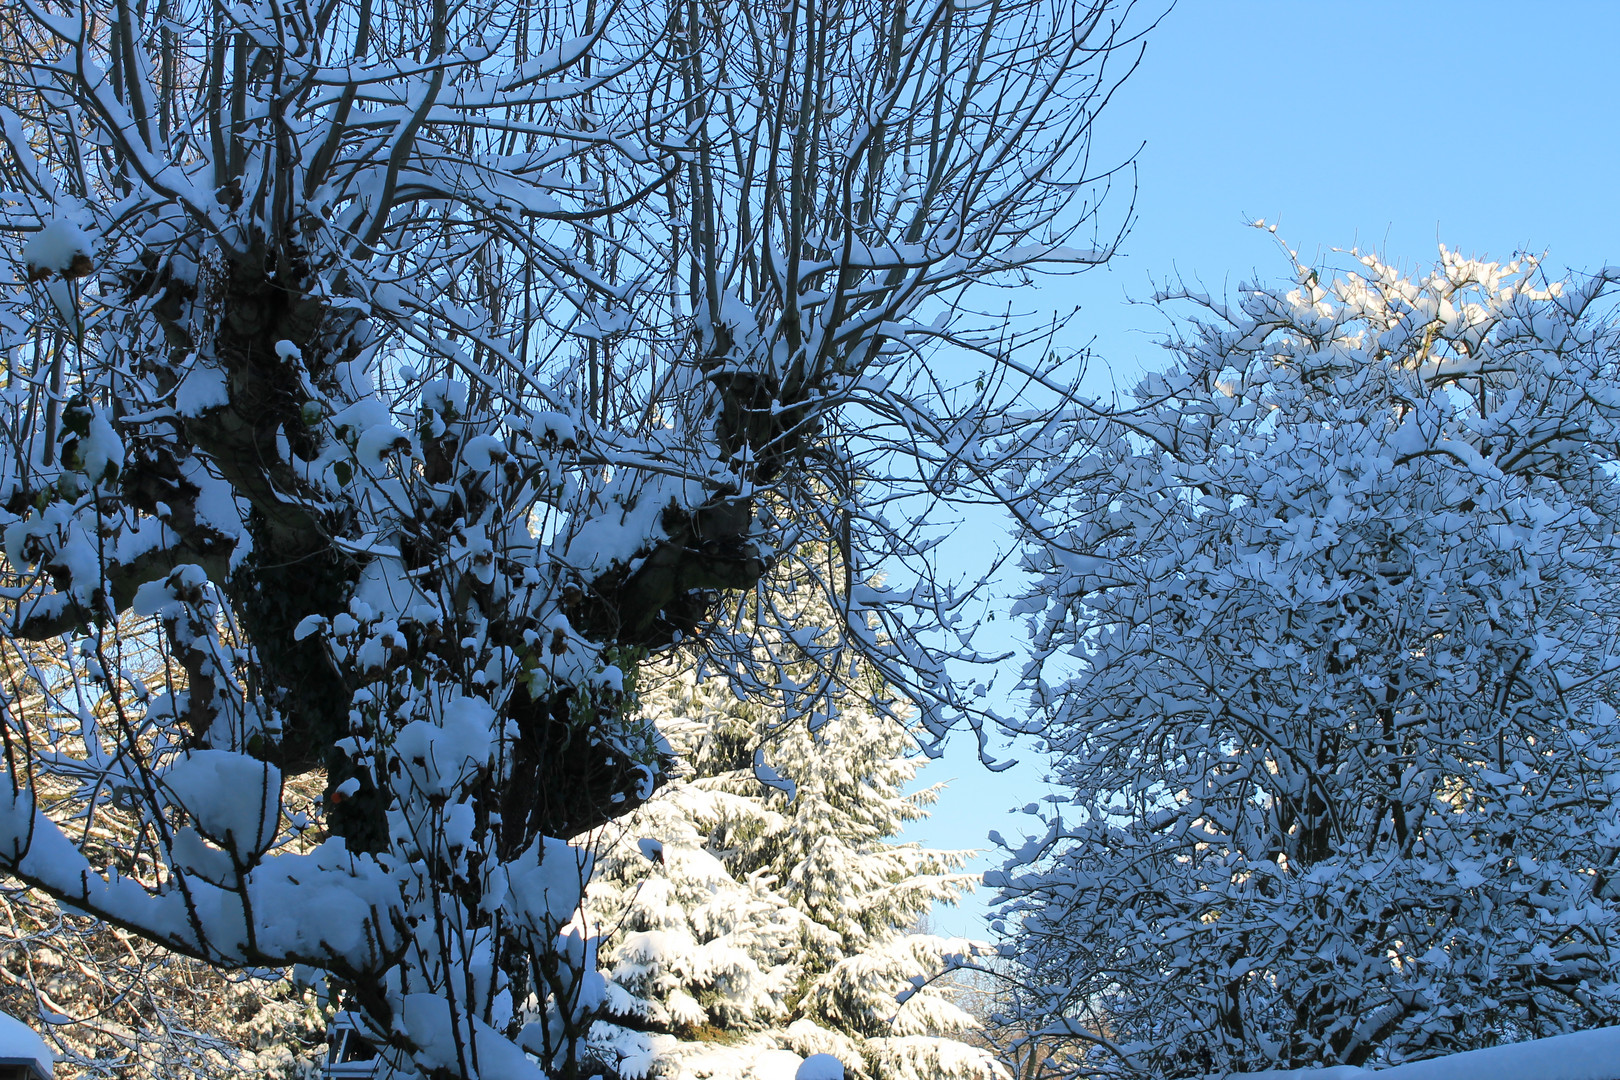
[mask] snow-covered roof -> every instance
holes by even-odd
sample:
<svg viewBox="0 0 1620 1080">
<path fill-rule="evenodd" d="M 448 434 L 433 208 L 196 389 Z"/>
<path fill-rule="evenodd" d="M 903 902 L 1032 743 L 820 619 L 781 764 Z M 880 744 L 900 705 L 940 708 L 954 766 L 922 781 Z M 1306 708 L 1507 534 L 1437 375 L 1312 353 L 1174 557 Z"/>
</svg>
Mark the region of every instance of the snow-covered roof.
<svg viewBox="0 0 1620 1080">
<path fill-rule="evenodd" d="M 0 1011 L 0 1065 L 32 1064 L 44 1077 L 51 1078 L 54 1074 L 54 1056 L 40 1036 L 23 1022 Z"/>
</svg>

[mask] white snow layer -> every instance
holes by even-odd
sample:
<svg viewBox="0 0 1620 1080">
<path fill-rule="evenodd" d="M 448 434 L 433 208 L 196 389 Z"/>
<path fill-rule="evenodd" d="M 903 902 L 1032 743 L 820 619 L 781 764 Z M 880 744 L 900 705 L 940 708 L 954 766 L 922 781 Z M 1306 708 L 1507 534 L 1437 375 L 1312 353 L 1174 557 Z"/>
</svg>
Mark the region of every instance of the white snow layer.
<svg viewBox="0 0 1620 1080">
<path fill-rule="evenodd" d="M 11 1059 L 29 1060 L 37 1063 L 47 1077 L 54 1075 L 54 1055 L 47 1047 L 42 1037 L 21 1021 L 0 1011 L 0 1060 Z"/>
<path fill-rule="evenodd" d="M 1374 1071 L 1351 1066 L 1335 1066 L 1324 1069 L 1273 1071 L 1230 1075 L 1226 1080 L 1282 1080 L 1361 1080 L 1374 1077 L 1378 1080 L 1620 1080 L 1620 1025 L 1461 1053 Z"/>
<path fill-rule="evenodd" d="M 456 1024 L 448 1002 L 433 993 L 405 994 L 400 1020 L 405 1031 L 418 1048 L 417 1063 L 440 1067 L 452 1072 L 460 1072 L 463 1059 L 476 1057 L 476 1069 L 465 1073 L 470 1080 L 545 1080 L 545 1075 L 518 1047 L 476 1018 L 460 1017 L 460 1039 L 454 1029 Z"/>
<path fill-rule="evenodd" d="M 277 768 L 245 754 L 219 750 L 192 750 L 183 755 L 162 773 L 162 781 L 174 799 L 188 811 L 201 834 L 246 862 L 265 851 L 274 840 L 280 820 L 281 775 Z"/>
<path fill-rule="evenodd" d="M 798 1055 L 789 1050 L 771 1049 L 759 1053 L 754 1059 L 751 1075 L 755 1080 L 795 1080 L 803 1061 Z"/>
</svg>

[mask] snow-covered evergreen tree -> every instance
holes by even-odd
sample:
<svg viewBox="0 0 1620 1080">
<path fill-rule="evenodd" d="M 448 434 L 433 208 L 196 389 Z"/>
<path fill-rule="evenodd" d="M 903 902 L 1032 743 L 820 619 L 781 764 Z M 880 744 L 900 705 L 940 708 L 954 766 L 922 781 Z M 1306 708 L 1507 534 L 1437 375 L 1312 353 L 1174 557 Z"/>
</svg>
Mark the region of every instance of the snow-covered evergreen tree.
<svg viewBox="0 0 1620 1080">
<path fill-rule="evenodd" d="M 1018 484 L 1050 490 L 1059 475 L 1067 497 L 1033 500 L 1027 519 L 1045 534 L 1027 564 L 1040 580 L 1031 596 L 1049 748 L 1070 799 L 1011 860 L 1003 909 L 1032 982 L 1024 1018 L 1060 1031 L 1070 1022 L 1134 1045 L 1132 1065 L 1098 1048 L 1096 1065 L 1174 1076 L 1336 1063 L 1384 1063 L 1620 1022 L 1620 896 L 1614 888 L 1620 780 L 1620 612 L 1614 553 L 1620 545 L 1620 337 L 1598 303 L 1614 276 L 1549 284 L 1529 266 L 1485 264 L 1446 253 L 1432 273 L 1410 278 L 1371 257 L 1331 284 L 1304 266 L 1290 290 L 1247 288 L 1231 307 L 1190 295 L 1203 312 L 1169 370 L 1146 379 L 1128 405 L 1095 409 L 1072 433 L 1083 452 L 1037 462 Z"/>
<path fill-rule="evenodd" d="M 938 788 L 906 793 L 923 763 L 896 704 L 877 679 L 859 673 L 812 725 L 784 721 L 779 702 L 738 700 L 724 675 L 699 666 L 663 669 L 641 696 L 643 711 L 663 729 L 681 763 L 677 779 L 621 824 L 613 826 L 588 893 L 587 912 L 606 939 L 601 953 L 609 981 L 609 1022 L 598 1026 L 599 1045 L 627 1075 L 650 1068 L 669 1076 L 727 1075 L 768 1052 L 833 1053 L 856 1076 L 882 1080 L 994 1077 L 998 1070 L 989 1054 L 957 1039 L 977 1024 L 929 983 L 976 945 L 917 931 L 936 901 L 954 903 L 974 878 L 960 871 L 970 853 L 891 842 L 906 822 L 924 818 Z M 717 1053 L 716 1040 L 743 1040 Z"/>
</svg>

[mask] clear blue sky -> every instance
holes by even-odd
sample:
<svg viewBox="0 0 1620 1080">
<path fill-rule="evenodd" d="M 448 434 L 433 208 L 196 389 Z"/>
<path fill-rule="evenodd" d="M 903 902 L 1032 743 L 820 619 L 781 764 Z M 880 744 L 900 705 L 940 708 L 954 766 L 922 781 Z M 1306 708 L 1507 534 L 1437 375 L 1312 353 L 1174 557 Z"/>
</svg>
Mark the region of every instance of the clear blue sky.
<svg viewBox="0 0 1620 1080">
<path fill-rule="evenodd" d="M 1518 251 L 1547 252 L 1545 265 L 1556 274 L 1620 263 L 1620 62 L 1620 0 L 1543 0 L 1536 4 L 1447 0 L 1183 0 L 1148 37 L 1144 63 L 1097 123 L 1102 162 L 1137 156 L 1136 221 L 1115 264 L 1048 287 L 1046 308 L 1080 308 L 1071 343 L 1094 342 L 1094 391 L 1129 385 L 1144 365 L 1156 365 L 1154 334 L 1165 322 L 1147 307 L 1127 303 L 1177 275 L 1219 294 L 1246 280 L 1283 280 L 1291 269 L 1273 237 L 1243 225 L 1262 217 L 1309 263 L 1335 248 L 1372 249 L 1398 265 L 1416 268 L 1432 260 L 1440 243 L 1466 254 L 1506 260 Z M 965 738 L 920 778 L 927 783 L 955 777 L 931 820 L 908 829 L 906 837 L 940 847 L 984 847 L 987 830 L 1016 831 L 1019 821 L 1003 812 L 1041 794 L 1037 761 L 995 778 L 980 769 Z M 981 901 L 959 912 L 939 912 L 939 931 L 983 936 Z"/>
</svg>

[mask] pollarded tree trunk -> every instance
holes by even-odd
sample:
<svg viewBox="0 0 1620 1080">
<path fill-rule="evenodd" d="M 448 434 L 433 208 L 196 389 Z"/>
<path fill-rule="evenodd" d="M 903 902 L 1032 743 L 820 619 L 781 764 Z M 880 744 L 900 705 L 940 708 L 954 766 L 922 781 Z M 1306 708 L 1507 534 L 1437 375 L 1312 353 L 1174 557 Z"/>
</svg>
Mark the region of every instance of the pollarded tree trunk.
<svg viewBox="0 0 1620 1080">
<path fill-rule="evenodd" d="M 5 63 L 2 235 L 25 288 L 0 300 L 8 373 L 0 494 L 17 669 L 53 649 L 77 681 L 39 712 L 7 707 L 0 864 L 45 892 L 218 965 L 309 966 L 335 977 L 387 1054 L 427 1075 L 472 1076 L 487 1053 L 516 1076 L 529 1067 L 511 1040 L 564 1073 L 595 1003 L 591 948 L 572 923 L 583 866 L 566 842 L 643 801 L 662 777 L 664 743 L 626 710 L 638 663 L 678 641 L 704 644 L 741 684 L 782 686 L 782 656 L 811 654 L 823 674 L 794 697 L 803 713 L 858 653 L 916 702 L 933 737 L 984 710 L 949 680 L 946 659 L 977 656 L 953 613 L 968 597 L 936 584 L 920 525 L 885 516 L 899 491 L 973 502 L 1002 497 L 992 475 L 1039 416 L 996 388 L 956 395 L 918 359 L 942 341 L 1003 361 L 1023 338 L 987 344 L 930 302 L 1054 262 L 1074 269 L 1108 257 L 1062 244 L 1091 209 L 1070 210 L 1109 53 L 1122 34 L 1103 4 L 1040 0 L 984 5 L 867 0 L 789 9 L 746 1 L 644 8 L 518 0 L 508 6 L 404 3 L 43 0 L 20 9 Z M 808 535 L 838 537 L 840 572 L 815 571 L 844 625 L 813 643 L 780 610 L 745 631 L 714 617 L 723 596 L 750 591 Z M 324 815 L 283 814 L 282 774 L 326 769 Z M 106 805 L 139 810 L 140 826 L 109 862 L 87 838 Z M 922 585 L 902 593 L 867 584 L 882 557 L 910 560 Z M 309 854 L 279 848 L 291 831 L 331 835 Z M 39 796 L 39 772 L 66 778 L 62 801 Z M 925 646 L 930 630 L 950 626 L 957 647 Z M 126 634 L 118 616 L 152 620 Z"/>
</svg>

